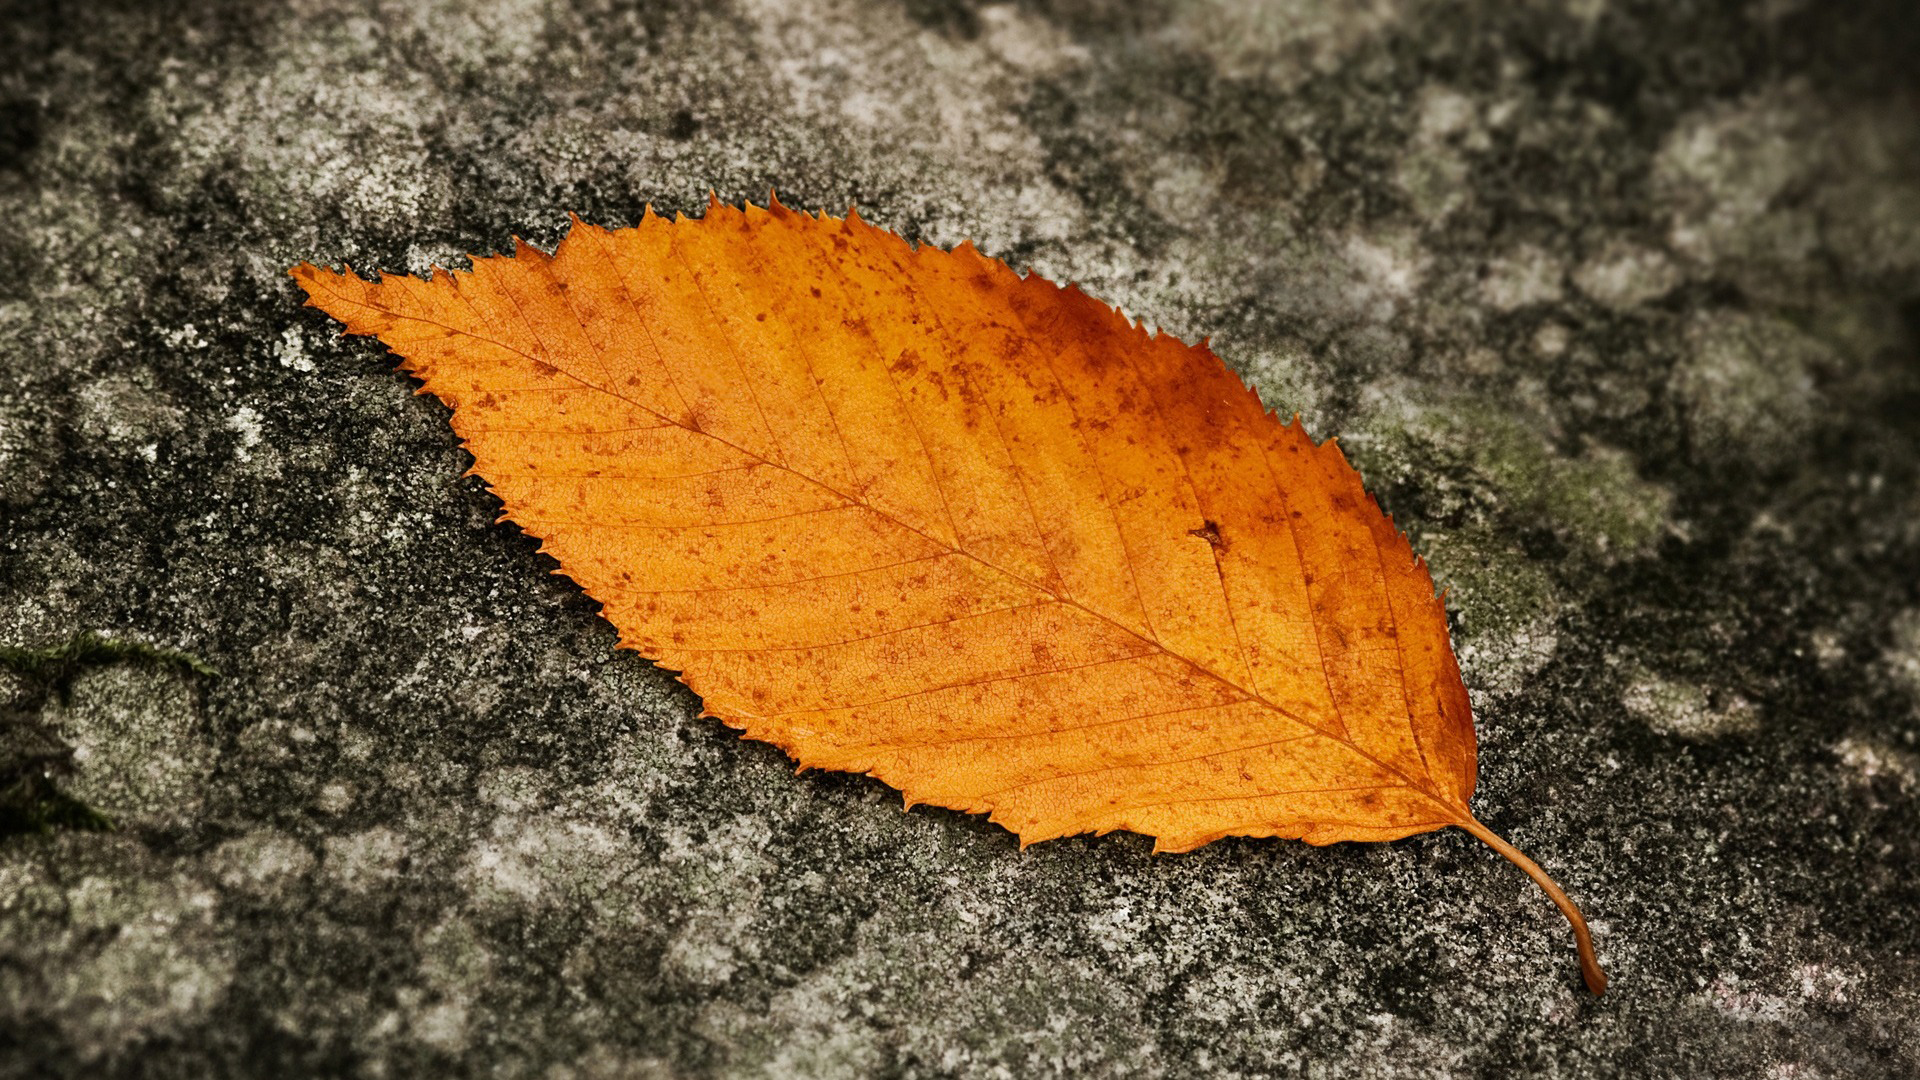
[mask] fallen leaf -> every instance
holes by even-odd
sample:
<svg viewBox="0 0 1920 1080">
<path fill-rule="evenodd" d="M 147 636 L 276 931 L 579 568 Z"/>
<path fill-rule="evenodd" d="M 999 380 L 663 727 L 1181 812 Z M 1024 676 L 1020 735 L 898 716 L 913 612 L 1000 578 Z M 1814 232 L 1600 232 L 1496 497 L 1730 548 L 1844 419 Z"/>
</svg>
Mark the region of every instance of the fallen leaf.
<svg viewBox="0 0 1920 1080">
<path fill-rule="evenodd" d="M 600 603 L 627 645 L 682 675 L 713 717 L 786 750 L 805 768 L 867 772 L 919 802 L 988 814 L 1027 844 L 1069 834 L 1133 830 L 1181 852 L 1229 835 L 1295 837 L 1313 844 L 1388 840 L 1457 825 L 1496 849 L 1540 883 L 1573 926 L 1588 987 L 1605 988 L 1582 915 L 1543 870 L 1472 817 L 1476 735 L 1431 576 L 1335 446 L 1273 417 L 1209 349 L 1143 330 L 1102 303 L 976 253 L 918 247 L 857 219 L 799 214 L 773 201 L 767 209 L 712 205 L 707 216 L 609 231 L 577 221 L 552 257 L 521 243 L 513 257 L 474 258 L 471 272 L 370 280 L 302 265 L 291 272 L 318 308 L 385 343 L 453 413 L 453 425 L 512 518 Z"/>
</svg>

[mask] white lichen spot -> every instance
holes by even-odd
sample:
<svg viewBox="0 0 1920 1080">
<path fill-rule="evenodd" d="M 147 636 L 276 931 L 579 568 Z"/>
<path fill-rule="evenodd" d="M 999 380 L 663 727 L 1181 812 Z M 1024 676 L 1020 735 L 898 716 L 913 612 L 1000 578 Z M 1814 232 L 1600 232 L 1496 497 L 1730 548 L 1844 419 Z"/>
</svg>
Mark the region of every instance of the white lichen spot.
<svg viewBox="0 0 1920 1080">
<path fill-rule="evenodd" d="M 1394 316 L 1400 304 L 1413 295 L 1424 275 L 1428 261 L 1426 254 L 1412 234 L 1378 237 L 1368 237 L 1355 234 L 1346 238 L 1343 254 L 1356 275 L 1349 297 L 1355 309 L 1365 311 L 1375 319 L 1383 321 Z"/>
<path fill-rule="evenodd" d="M 1424 142 L 1436 142 L 1465 131 L 1475 118 L 1477 110 L 1474 100 L 1448 86 L 1433 84 L 1422 89 L 1418 107 L 1417 138 Z"/>
<path fill-rule="evenodd" d="M 449 268 L 459 265 L 467 256 L 456 247 L 443 244 L 430 246 L 416 243 L 410 245 L 405 256 L 407 270 L 412 275 L 423 278 L 430 278 L 435 270 Z"/>
<path fill-rule="evenodd" d="M 1680 270 L 1666 254 L 1656 249 L 1619 241 L 1608 245 L 1581 264 L 1572 275 L 1575 286 L 1587 297 L 1613 310 L 1628 310 L 1666 295 L 1679 286 L 1684 278 Z"/>
<path fill-rule="evenodd" d="M 405 839 L 389 827 L 377 826 L 356 834 L 328 838 L 324 843 L 325 869 L 338 886 L 352 892 L 364 893 L 374 889 L 397 876 L 399 864 L 407 852 Z"/>
<path fill-rule="evenodd" d="M 1092 941 L 1101 948 L 1111 953 L 1127 953 L 1133 951 L 1137 946 L 1141 925 L 1132 908 L 1123 898 L 1115 901 L 1103 910 L 1095 913 L 1087 919 L 1085 927 Z"/>
<path fill-rule="evenodd" d="M 1535 332 L 1532 342 L 1533 351 L 1540 357 L 1548 360 L 1557 359 L 1565 353 L 1572 337 L 1569 330 L 1562 322 L 1548 321 L 1540 326 Z"/>
<path fill-rule="evenodd" d="M 343 760 L 357 764 L 364 764 L 373 760 L 378 752 L 379 744 L 364 728 L 344 722 L 336 726 L 336 744 Z"/>
<path fill-rule="evenodd" d="M 632 850 L 597 823 L 504 815 L 495 820 L 489 836 L 470 849 L 464 876 L 479 901 L 488 905 L 529 906 L 560 902 L 568 898 L 595 905 L 618 905 L 617 899 L 608 895 L 624 861 L 632 857 Z"/>
<path fill-rule="evenodd" d="M 1822 413 L 1822 400 L 1816 387 L 1815 372 L 1837 363 L 1830 349 L 1781 318 L 1749 314 L 1700 315 L 1689 323 L 1686 335 L 1687 354 L 1673 372 L 1670 385 L 1675 398 L 1687 408 L 1686 419 L 1696 453 L 1712 457 L 1733 458 L 1769 465 L 1793 461 Z"/>
<path fill-rule="evenodd" d="M 664 966 L 683 980 L 698 986 L 715 987 L 726 983 L 740 967 L 740 961 L 732 946 L 710 934 L 682 931 L 669 945 L 663 958 Z"/>
<path fill-rule="evenodd" d="M 970 39 L 930 32 L 897 9 L 857 7 L 843 0 L 745 0 L 739 11 L 754 24 L 755 45 L 796 114 L 835 129 L 852 125 L 884 135 L 884 147 L 865 163 L 878 176 L 898 177 L 899 186 L 920 194 L 900 211 L 921 216 L 923 237 L 945 247 L 970 237 L 983 251 L 1001 250 L 1035 238 L 1078 234 L 1086 209 L 1050 172 L 1048 150 L 1012 104 L 1029 98 L 1037 80 L 1081 62 L 1081 51 L 1044 20 L 1011 8 L 978 12 L 981 33 Z M 1006 197 L 983 204 L 979 191 L 1002 191 Z M 851 20 L 862 26 L 858 36 L 839 31 Z"/>
<path fill-rule="evenodd" d="M 1809 632 L 1809 646 L 1816 661 L 1822 668 L 1831 670 L 1846 660 L 1848 653 L 1841 633 L 1832 627 L 1822 627 Z M 1920 661 L 1916 661 L 1916 667 L 1920 669 Z M 1916 672 L 1916 677 L 1920 677 L 1920 672 Z"/>
<path fill-rule="evenodd" d="M 431 152 L 423 130 L 438 119 L 424 72 L 388 62 L 384 35 L 369 21 L 342 18 L 325 34 L 306 29 L 267 36 L 262 43 L 258 78 L 225 80 L 213 101 L 199 101 L 179 119 L 170 143 L 179 153 L 169 180 L 186 191 L 215 174 L 233 184 L 251 212 L 270 218 L 307 222 L 313 206 L 331 206 L 349 217 L 411 223 L 442 213 L 454 189 L 446 164 Z M 423 48 L 442 42 L 440 37 L 422 36 Z"/>
<path fill-rule="evenodd" d="M 0 411 L 0 478 L 5 478 L 19 471 L 16 464 L 27 459 L 27 452 L 30 448 L 28 430 L 28 425 L 24 419 L 7 411 Z M 4 499 L 8 493 L 5 479 L 0 479 L 0 499 Z"/>
<path fill-rule="evenodd" d="M 41 968 L 46 995 L 41 1007 L 50 1007 L 68 1036 L 92 1054 L 111 1054 L 146 1039 L 178 1032 L 205 1018 L 223 998 L 234 976 L 231 949 L 215 921 L 218 904 L 214 894 L 185 878 L 122 881 L 87 875 L 66 892 L 68 924 L 60 933 L 67 938 L 61 963 Z"/>
<path fill-rule="evenodd" d="M 1556 620 L 1549 615 L 1543 614 L 1508 627 L 1495 634 L 1464 634 L 1456 646 L 1463 677 L 1471 690 L 1489 694 L 1508 694 L 1522 689 L 1529 678 L 1550 663 L 1559 645 Z M 1483 608 L 1480 615 L 1500 616 L 1498 612 L 1489 613 Z"/>
<path fill-rule="evenodd" d="M 1166 162 L 1149 177 L 1143 196 L 1149 208 L 1159 215 L 1171 221 L 1185 221 L 1191 219 L 1198 208 L 1212 206 L 1219 195 L 1220 173 L 1202 162 L 1187 158 L 1175 158 Z"/>
<path fill-rule="evenodd" d="M 219 750 L 198 714 L 189 683 L 178 677 L 128 665 L 92 670 L 76 678 L 66 703 L 49 708 L 47 717 L 73 747 L 78 770 L 68 789 L 73 795 L 127 823 L 158 824 L 189 817 L 201 804 L 205 782 L 215 765 Z"/>
<path fill-rule="evenodd" d="M 464 1001 L 455 1000 L 441 1002 L 426 1008 L 412 1017 L 409 1028 L 413 1036 L 428 1046 L 446 1053 L 455 1054 L 466 1049 L 468 1041 L 468 1006 Z"/>
<path fill-rule="evenodd" d="M 1804 82 L 1788 82 L 1737 101 L 1714 104 L 1680 121 L 1664 143 L 1653 164 L 1653 182 L 1664 203 L 1673 208 L 1666 241 L 1675 252 L 1702 264 L 1721 265 L 1751 285 L 1768 288 L 1791 286 L 1797 266 L 1806 266 L 1821 242 L 1822 224 L 1811 200 L 1789 196 L 1807 185 L 1832 154 L 1832 132 Z M 1778 285 L 1771 281 L 1769 267 L 1786 273 Z"/>
<path fill-rule="evenodd" d="M 278 362 L 283 366 L 302 373 L 310 373 L 316 370 L 315 364 L 307 354 L 304 335 L 298 327 L 289 327 L 282 331 L 280 341 L 274 346 L 274 353 Z"/>
<path fill-rule="evenodd" d="M 1491 102 L 1486 109 L 1486 123 L 1491 128 L 1498 129 L 1507 127 L 1520 112 L 1524 100 L 1517 96 L 1508 96 Z"/>
<path fill-rule="evenodd" d="M 208 855 L 208 865 L 223 886 L 237 892 L 259 896 L 276 896 L 289 884 L 310 872 L 316 864 L 316 858 L 302 843 L 271 828 L 256 830 L 224 842 Z"/>
<path fill-rule="evenodd" d="M 261 414 L 250 406 L 242 406 L 226 420 L 225 427 L 237 435 L 235 453 L 238 460 L 244 462 L 252 460 L 252 450 L 262 441 L 262 431 Z"/>
<path fill-rule="evenodd" d="M 1267 409 L 1274 411 L 1285 422 L 1297 414 L 1310 418 L 1321 413 L 1322 403 L 1331 392 L 1331 386 L 1320 358 L 1304 343 L 1284 345 L 1278 349 L 1240 350 L 1236 355 L 1242 374 Z"/>
<path fill-rule="evenodd" d="M 1758 709 L 1742 695 L 1730 692 L 1715 693 L 1698 684 L 1671 680 L 1649 672 L 1642 672 L 1631 681 L 1623 694 L 1622 703 L 1629 713 L 1642 720 L 1656 733 L 1698 741 L 1750 733 L 1758 729 L 1759 723 Z"/>
<path fill-rule="evenodd" d="M 548 0 L 491 0 L 487 4 L 443 3 L 409 3 L 389 10 L 394 17 L 406 19 L 419 34 L 413 40 L 451 69 L 476 73 L 526 69 L 540 53 L 551 6 Z"/>
<path fill-rule="evenodd" d="M 1855 999 L 1857 986 L 1863 981 L 1860 972 L 1830 964 L 1813 963 L 1799 966 L 1793 970 L 1792 975 L 1803 998 L 1824 1005 L 1847 1005 Z"/>
<path fill-rule="evenodd" d="M 195 324 L 187 323 L 179 327 L 162 330 L 159 335 L 162 341 L 172 348 L 198 350 L 207 348 L 210 343 Z"/>
<path fill-rule="evenodd" d="M 1751 20 L 1761 23 L 1774 23 L 1800 12 L 1809 6 L 1812 0 L 1751 0 L 1743 13 Z"/>
<path fill-rule="evenodd" d="M 1421 91 L 1415 134 L 1393 170 L 1396 184 L 1407 193 L 1422 218 L 1437 222 L 1466 202 L 1470 194 L 1467 185 L 1469 166 L 1462 149 L 1480 149 L 1489 142 L 1485 127 L 1474 125 L 1479 109 L 1474 100 L 1447 86 L 1431 85 Z"/>
<path fill-rule="evenodd" d="M 1266 984 L 1265 978 L 1238 965 L 1225 965 L 1211 968 L 1189 982 L 1182 993 L 1183 1001 L 1196 1019 L 1214 1024 L 1230 1024 L 1242 1022 L 1258 1008 L 1258 1000 Z"/>
<path fill-rule="evenodd" d="M 1334 71 L 1342 61 L 1399 22 L 1401 5 L 1397 0 L 1366 0 L 1345 4 L 1326 4 L 1313 0 L 1282 0 L 1253 4 L 1227 0 L 1193 0 L 1170 7 L 1174 16 L 1159 33 L 1173 47 L 1211 58 L 1218 75 L 1231 79 L 1259 79 L 1287 90 L 1318 74 Z"/>
<path fill-rule="evenodd" d="M 1916 696 L 1920 696 L 1920 607 L 1903 611 L 1892 620 L 1889 643 L 1883 655 L 1883 662 L 1892 678 Z"/>
<path fill-rule="evenodd" d="M 327 815 L 336 816 L 344 813 L 354 805 L 355 800 L 352 785 L 342 781 L 336 781 L 324 785 L 314 799 L 314 807 Z"/>
<path fill-rule="evenodd" d="M 510 766 L 490 770 L 482 775 L 477 782 L 478 796 L 504 813 L 515 814 L 531 812 L 545 803 L 550 783 L 549 777 L 543 771 L 523 766 Z"/>
<path fill-rule="evenodd" d="M 1053 21 L 1021 10 L 1015 4 L 992 4 L 978 9 L 983 41 L 1002 62 L 1029 75 L 1044 76 L 1056 75 L 1088 60 L 1089 52 Z"/>
<path fill-rule="evenodd" d="M 419 973 L 423 980 L 449 998 L 468 996 L 484 986 L 493 973 L 495 963 L 492 951 L 487 948 L 481 935 L 467 919 L 457 914 L 449 917 L 420 936 L 417 949 L 421 958 Z"/>
<path fill-rule="evenodd" d="M 1920 756 L 1864 738 L 1849 736 L 1834 745 L 1833 752 L 1842 764 L 1852 771 L 1861 783 L 1870 783 L 1882 779 L 1892 780 L 1902 791 L 1912 790 L 1920 780 Z"/>
<path fill-rule="evenodd" d="M 1562 297 L 1563 268 L 1553 255 L 1539 247 L 1523 246 L 1490 263 L 1481 282 L 1480 295 L 1489 306 L 1503 312 L 1516 310 L 1530 305 L 1555 302 Z"/>
<path fill-rule="evenodd" d="M 83 436 L 115 444 L 128 445 L 148 442 L 180 430 L 184 414 L 155 383 L 147 371 L 132 374 L 106 376 L 83 385 L 77 395 L 81 406 L 78 427 Z"/>
<path fill-rule="evenodd" d="M 1726 975 L 1716 980 L 1703 995 L 1710 1006 L 1722 1015 L 1742 1022 L 1783 1024 L 1798 1016 L 1799 1008 L 1785 997 L 1744 987 L 1738 976 Z"/>
</svg>

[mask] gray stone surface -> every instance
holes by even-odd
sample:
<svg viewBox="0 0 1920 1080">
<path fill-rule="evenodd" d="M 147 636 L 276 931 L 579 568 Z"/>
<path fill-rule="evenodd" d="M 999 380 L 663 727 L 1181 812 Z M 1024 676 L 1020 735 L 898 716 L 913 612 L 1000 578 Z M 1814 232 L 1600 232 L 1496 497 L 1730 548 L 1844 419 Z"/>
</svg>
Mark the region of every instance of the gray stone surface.
<svg viewBox="0 0 1920 1080">
<path fill-rule="evenodd" d="M 1920 123 L 1912 4 L 1312 1 L 1001 4 L 743 0 L 732 6 L 407 1 L 24 3 L 0 12 L 0 645 L 51 646 L 88 631 L 197 656 L 218 678 L 134 654 L 3 681 L 7 725 L 38 724 L 74 752 L 60 789 L 117 819 L 115 832 L 60 829 L 0 838 L 0 1076 L 1609 1076 L 1866 1077 L 1920 1074 Z M 809 774 L 697 717 L 698 701 L 631 653 L 470 477 L 439 404 L 413 395 L 374 347 L 302 308 L 284 269 L 302 259 L 406 270 L 560 236 L 568 209 L 606 225 L 777 187 L 796 205 L 845 207 L 924 242 L 977 244 L 1217 349 L 1267 397 L 1342 442 L 1448 586 L 1482 737 L 1481 816 L 1550 867 L 1589 910 L 1615 989 L 1597 1001 L 1579 987 L 1564 923 L 1520 874 L 1459 833 L 1363 847 L 1232 841 L 1171 858 L 1124 834 L 1031 848 L 976 818 L 916 808 L 865 777 Z"/>
</svg>

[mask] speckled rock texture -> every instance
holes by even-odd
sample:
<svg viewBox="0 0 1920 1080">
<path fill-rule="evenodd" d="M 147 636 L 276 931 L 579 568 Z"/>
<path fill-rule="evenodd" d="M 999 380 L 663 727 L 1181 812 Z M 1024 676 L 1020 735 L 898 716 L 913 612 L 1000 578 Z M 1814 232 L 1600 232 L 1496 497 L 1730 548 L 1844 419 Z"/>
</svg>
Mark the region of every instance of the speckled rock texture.
<svg viewBox="0 0 1920 1080">
<path fill-rule="evenodd" d="M 1920 10 L 1909 2 L 1223 1 L 738 0 L 737 4 L 406 0 L 229 3 L 0 3 L 0 645 L 34 651 L 94 633 L 123 647 L 0 674 L 0 771 L 108 815 L 111 832 L 70 815 L 0 838 L 0 1077 L 1307 1077 L 1634 1076 L 1841 1078 L 1920 1075 L 1920 93 Z M 567 210 L 609 226 L 777 188 L 795 206 L 847 207 L 921 242 L 977 245 L 1220 351 L 1270 402 L 1341 442 L 1446 585 L 1482 740 L 1479 815 L 1554 871 L 1591 916 L 1614 990 L 1595 1000 L 1580 987 L 1563 921 L 1520 873 L 1459 832 L 1327 849 L 1244 839 L 1162 858 L 1128 834 L 1018 846 L 982 819 L 915 808 L 867 777 L 794 773 L 775 749 L 730 738 L 673 679 L 625 651 L 585 597 L 498 512 L 436 404 L 301 301 L 284 271 L 299 260 L 408 272 L 562 235 Z"/>
</svg>

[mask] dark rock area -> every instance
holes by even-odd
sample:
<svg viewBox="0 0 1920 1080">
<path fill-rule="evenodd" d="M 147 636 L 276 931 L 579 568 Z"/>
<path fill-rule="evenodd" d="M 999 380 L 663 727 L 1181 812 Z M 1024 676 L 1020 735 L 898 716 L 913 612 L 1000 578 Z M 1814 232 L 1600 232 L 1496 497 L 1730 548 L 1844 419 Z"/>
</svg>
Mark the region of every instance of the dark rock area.
<svg viewBox="0 0 1920 1080">
<path fill-rule="evenodd" d="M 1920 8 L 1909 2 L 1077 0 L 982 6 L 958 0 L 204 2 L 0 2 L 0 647 L 0 1077 L 812 1077 L 1719 1076 L 1806 1079 L 1920 1075 L 1920 71 Z M 1563 920 L 1521 874 L 1457 830 L 1374 846 L 1232 840 L 1173 857 L 1128 834 L 1018 846 L 984 819 L 917 807 L 867 777 L 810 773 L 698 716 L 697 699 L 631 652 L 467 470 L 441 404 L 415 394 L 380 351 L 306 308 L 285 270 L 303 260 L 406 272 L 561 236 L 568 211 L 607 226 L 777 189 L 789 204 L 860 212 L 918 242 L 976 245 L 1219 351 L 1267 400 L 1341 443 L 1445 585 L 1482 739 L 1478 815 L 1549 868 L 1588 911 L 1614 988 L 1597 1000 L 1581 988 Z"/>
</svg>

